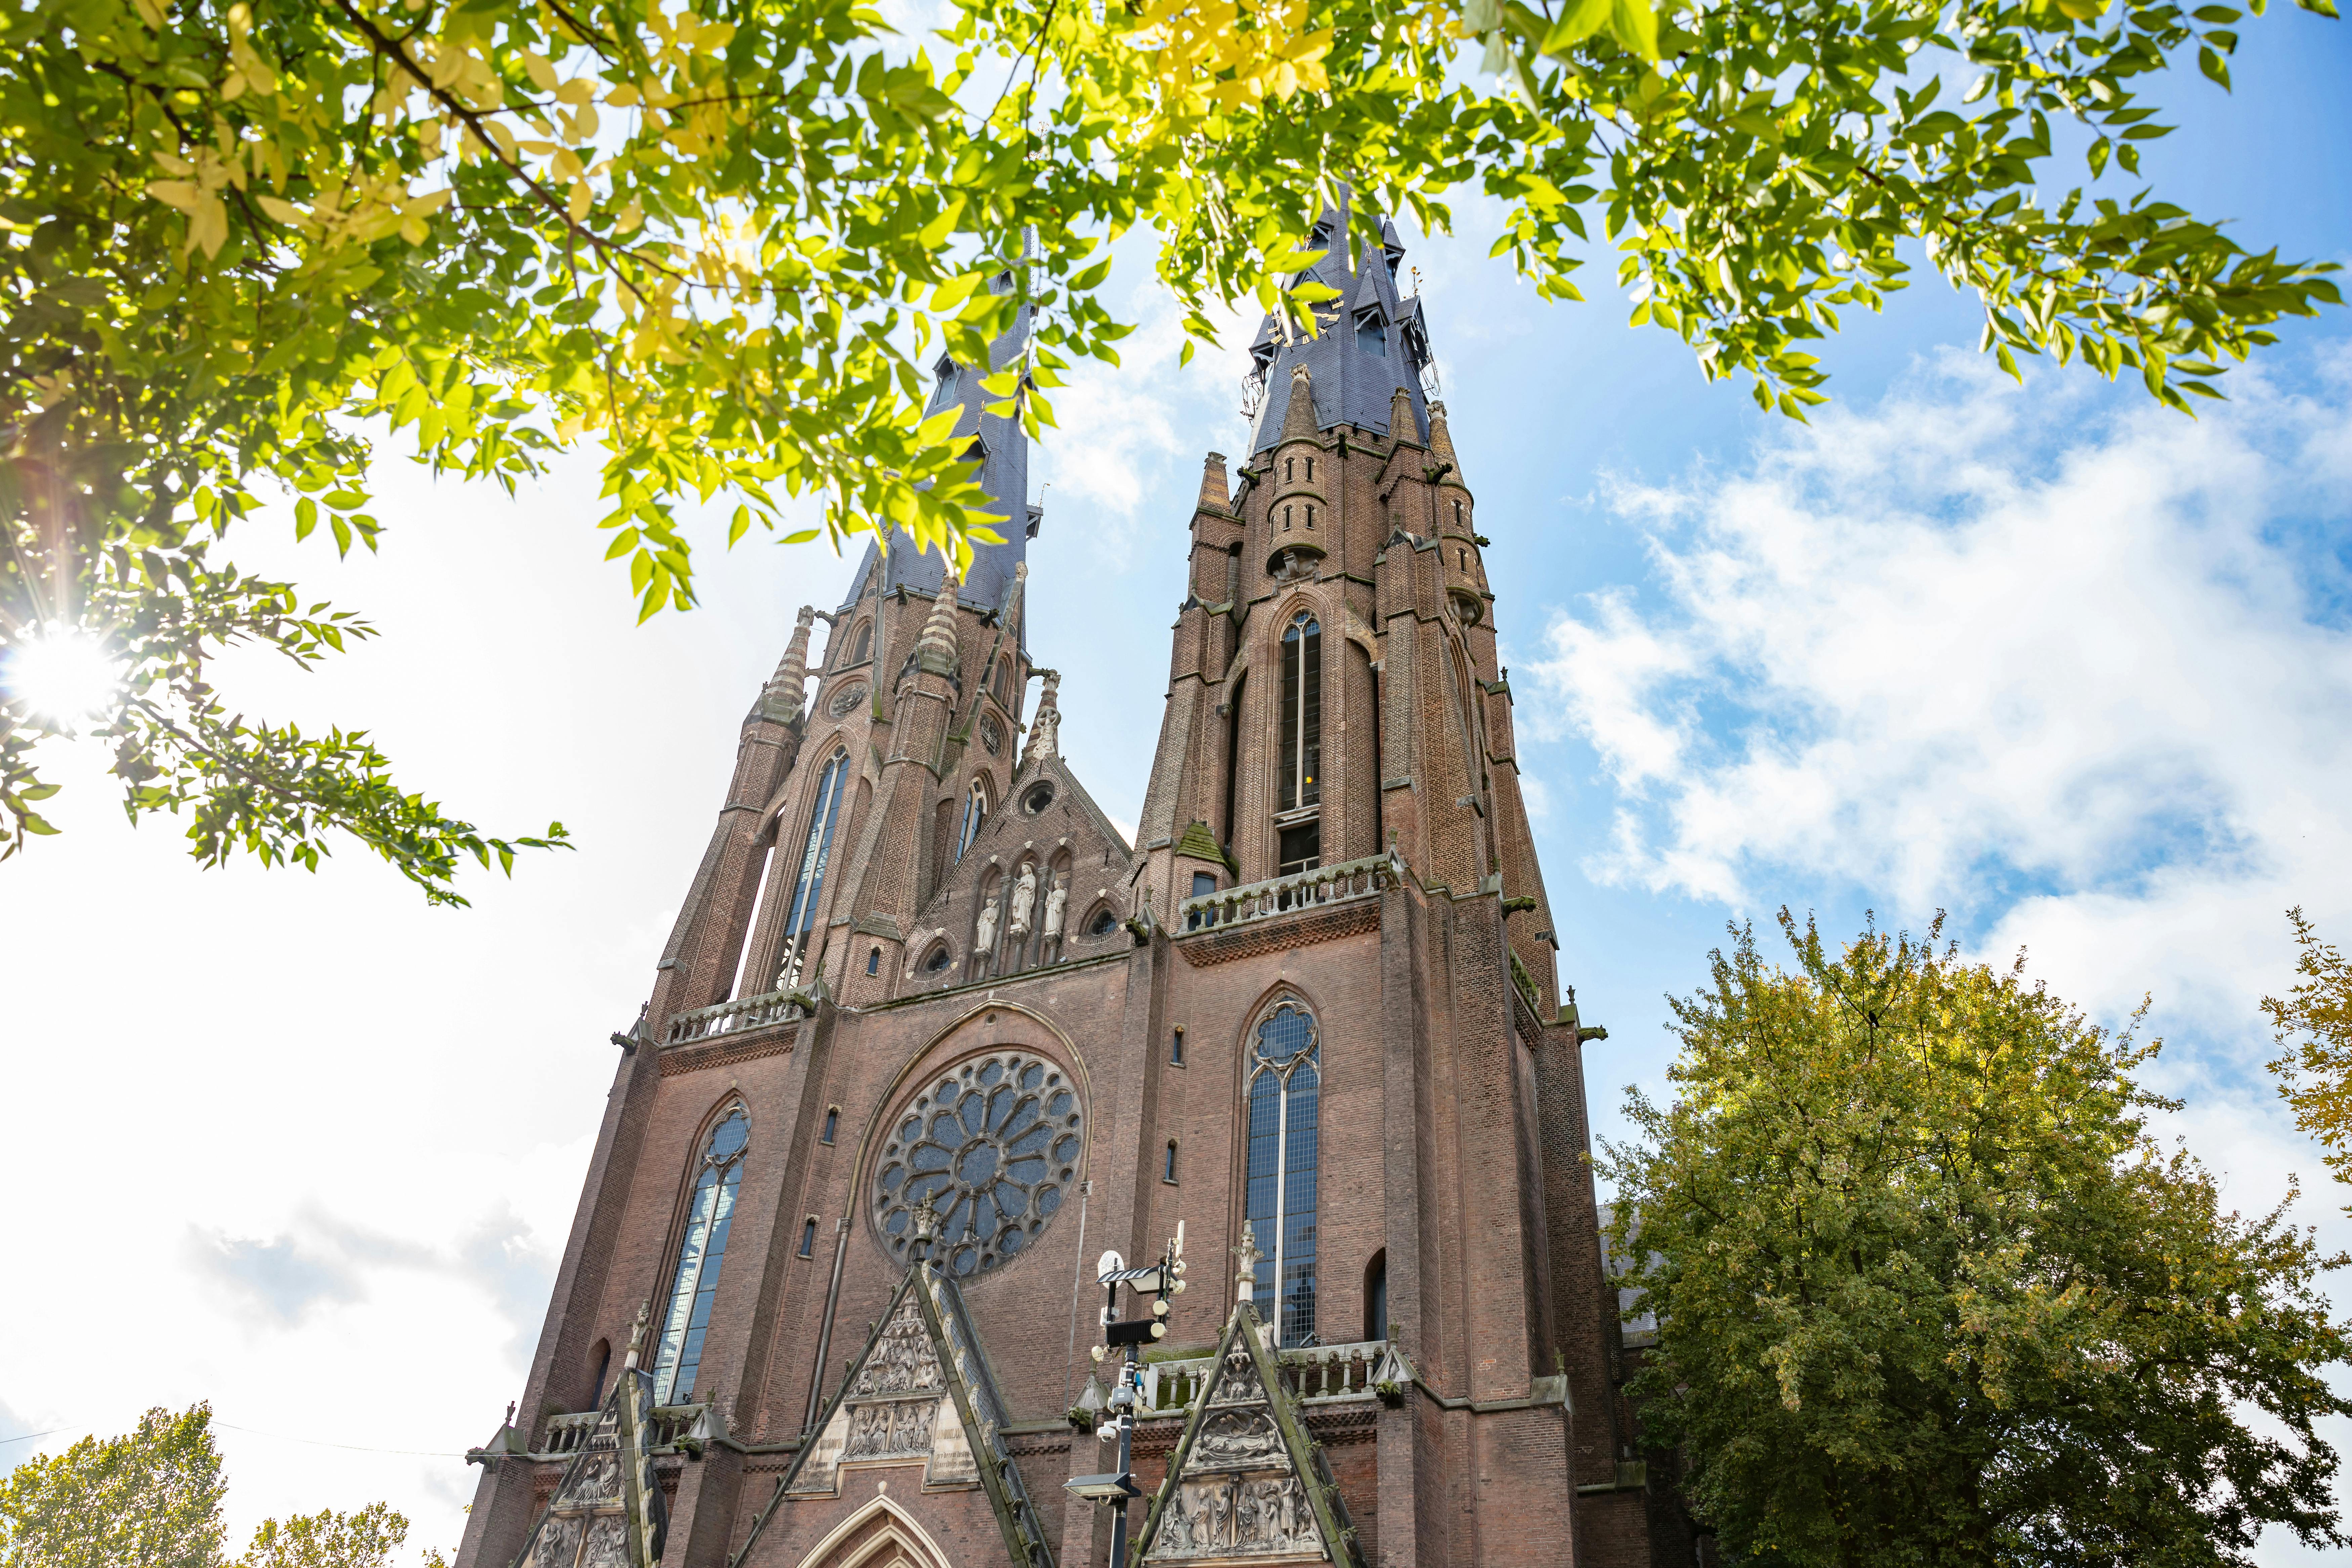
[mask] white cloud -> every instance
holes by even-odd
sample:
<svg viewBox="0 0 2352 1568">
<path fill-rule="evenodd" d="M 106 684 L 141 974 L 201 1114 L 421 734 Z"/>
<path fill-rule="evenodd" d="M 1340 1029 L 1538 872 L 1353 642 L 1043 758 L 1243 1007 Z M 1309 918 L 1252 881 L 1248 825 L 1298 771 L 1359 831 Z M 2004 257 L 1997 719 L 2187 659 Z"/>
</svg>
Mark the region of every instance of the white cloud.
<svg viewBox="0 0 2352 1568">
<path fill-rule="evenodd" d="M 2148 984 L 2206 990 L 2232 1008 L 2276 980 L 2287 903 L 2305 901 L 2324 917 L 2351 910 L 2352 829 L 2338 804 L 2352 753 L 2352 637 L 2331 606 L 2340 570 L 2306 539 L 2306 518 L 2345 511 L 2352 425 L 2339 375 L 2298 397 L 2242 372 L 2235 403 L 2194 424 L 2150 406 L 2104 415 L 2079 381 L 2023 391 L 1957 356 L 1876 409 L 1838 412 L 1765 446 L 1740 470 L 1613 489 L 1617 511 L 1649 535 L 1655 578 L 1646 597 L 1619 587 L 1554 620 L 1535 671 L 1551 724 L 1588 738 L 1622 797 L 1613 842 L 1587 866 L 1600 879 L 1747 906 L 1780 901 L 1790 887 L 1861 890 L 1912 915 L 1949 905 L 1993 952 L 2024 942 L 2081 978 L 2084 1003 L 2121 1011 Z"/>
</svg>

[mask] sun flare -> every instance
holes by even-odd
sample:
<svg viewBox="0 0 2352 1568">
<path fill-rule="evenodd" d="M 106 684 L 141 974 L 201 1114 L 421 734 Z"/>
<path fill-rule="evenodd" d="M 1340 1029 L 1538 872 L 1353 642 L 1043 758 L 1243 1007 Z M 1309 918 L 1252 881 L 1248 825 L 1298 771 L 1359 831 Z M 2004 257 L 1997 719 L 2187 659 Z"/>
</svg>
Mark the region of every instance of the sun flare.
<svg viewBox="0 0 2352 1568">
<path fill-rule="evenodd" d="M 41 718 L 68 725 L 103 715 L 112 704 L 121 680 L 121 668 L 101 639 L 78 627 L 51 625 L 0 654 L 0 685 L 9 700 Z"/>
</svg>

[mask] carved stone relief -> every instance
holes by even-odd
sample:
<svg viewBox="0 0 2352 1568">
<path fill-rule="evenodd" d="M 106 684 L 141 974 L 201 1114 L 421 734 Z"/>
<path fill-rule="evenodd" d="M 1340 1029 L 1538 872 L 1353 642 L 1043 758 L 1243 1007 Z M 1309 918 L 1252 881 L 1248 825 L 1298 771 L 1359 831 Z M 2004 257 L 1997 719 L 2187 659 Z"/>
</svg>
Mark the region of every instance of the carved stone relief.
<svg viewBox="0 0 2352 1568">
<path fill-rule="evenodd" d="M 1161 1519 L 1147 1562 L 1237 1558 L 1322 1557 L 1323 1542 L 1303 1487 L 1295 1476 L 1286 1473 L 1269 1475 L 1224 1474 L 1186 1478 L 1180 1485 Z"/>
<path fill-rule="evenodd" d="M 925 1486 L 969 1484 L 978 1477 L 932 1342 L 917 1303 L 911 1297 L 902 1301 L 852 1379 L 849 1392 L 818 1436 L 809 1460 L 791 1488 L 795 1495 L 835 1495 L 839 1489 L 839 1471 L 845 1466 L 926 1461 Z"/>
</svg>

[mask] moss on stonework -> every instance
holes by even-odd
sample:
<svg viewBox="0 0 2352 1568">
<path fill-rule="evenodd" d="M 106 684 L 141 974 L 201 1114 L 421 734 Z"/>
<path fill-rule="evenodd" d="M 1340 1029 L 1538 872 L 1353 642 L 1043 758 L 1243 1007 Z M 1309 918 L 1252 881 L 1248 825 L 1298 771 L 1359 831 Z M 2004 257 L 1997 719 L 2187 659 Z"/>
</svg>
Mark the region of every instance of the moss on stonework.
<svg viewBox="0 0 2352 1568">
<path fill-rule="evenodd" d="M 1225 867 L 1229 874 L 1239 877 L 1238 864 L 1217 841 L 1206 824 L 1197 819 L 1189 824 L 1182 836 L 1174 847 L 1177 855 L 1212 861 Z"/>
</svg>

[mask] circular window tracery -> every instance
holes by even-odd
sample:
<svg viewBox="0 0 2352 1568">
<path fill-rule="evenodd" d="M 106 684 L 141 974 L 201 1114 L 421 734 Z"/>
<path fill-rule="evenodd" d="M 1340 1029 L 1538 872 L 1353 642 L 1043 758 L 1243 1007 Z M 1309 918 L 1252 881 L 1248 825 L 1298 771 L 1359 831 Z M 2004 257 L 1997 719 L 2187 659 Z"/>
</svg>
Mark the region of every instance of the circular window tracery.
<svg viewBox="0 0 2352 1568">
<path fill-rule="evenodd" d="M 853 683 L 839 689 L 833 697 L 827 707 L 831 716 L 838 718 L 846 715 L 866 697 L 866 688 L 863 684 Z"/>
<path fill-rule="evenodd" d="M 1056 1212 L 1076 1176 L 1083 1142 L 1083 1114 L 1075 1088 L 1060 1066 L 1034 1053 L 1015 1050 L 972 1058 L 933 1079 L 898 1114 L 877 1163 L 872 1194 L 872 1216 L 895 1259 L 907 1261 L 915 1229 L 913 1211 L 928 1197 L 937 1216 L 933 1258 L 961 1277 L 993 1268 L 1027 1247 Z"/>
</svg>

